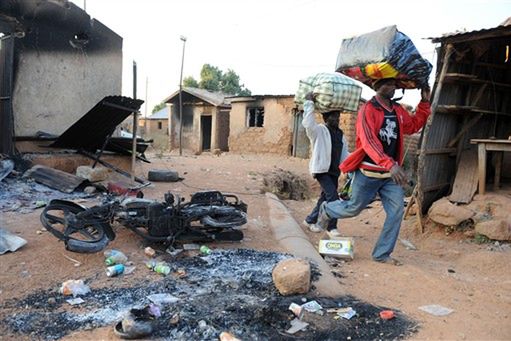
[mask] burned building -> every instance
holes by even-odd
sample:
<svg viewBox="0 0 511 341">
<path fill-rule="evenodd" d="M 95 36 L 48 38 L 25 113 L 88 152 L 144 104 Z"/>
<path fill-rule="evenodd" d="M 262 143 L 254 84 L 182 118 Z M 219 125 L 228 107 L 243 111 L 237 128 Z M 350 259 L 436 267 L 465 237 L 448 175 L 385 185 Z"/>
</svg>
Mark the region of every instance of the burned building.
<svg viewBox="0 0 511 341">
<path fill-rule="evenodd" d="M 210 91 L 203 89 L 185 87 L 182 90 L 182 123 L 180 119 L 179 90 L 175 92 L 163 101 L 170 104 L 170 119 L 169 123 L 170 149 L 175 149 L 180 148 L 180 139 L 182 144 L 182 149 L 188 150 L 197 153 L 217 149 L 224 151 L 228 151 L 229 123 L 229 113 L 231 106 L 223 93 Z M 182 135 L 180 138 L 180 130 L 182 130 Z"/>
<path fill-rule="evenodd" d="M 0 113 L 0 153 L 12 154 L 16 148 L 22 152 L 37 149 L 34 144 L 13 142 L 32 139 L 40 131 L 58 136 L 103 98 L 110 95 L 117 95 L 121 94 L 122 68 L 122 38 L 103 24 L 69 1 L 63 0 L 43 1 L 11 0 L 0 2 Z"/>
</svg>

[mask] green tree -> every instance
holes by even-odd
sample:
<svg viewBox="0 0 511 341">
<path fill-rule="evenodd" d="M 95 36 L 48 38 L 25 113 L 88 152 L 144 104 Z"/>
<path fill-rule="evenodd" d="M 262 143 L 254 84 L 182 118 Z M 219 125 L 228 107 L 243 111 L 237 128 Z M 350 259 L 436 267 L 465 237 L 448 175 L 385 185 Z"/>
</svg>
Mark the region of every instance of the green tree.
<svg viewBox="0 0 511 341">
<path fill-rule="evenodd" d="M 188 76 L 183 79 L 183 85 L 184 87 L 199 88 L 199 82 L 192 77 L 193 76 Z"/>
<path fill-rule="evenodd" d="M 192 87 L 204 89 L 212 91 L 220 91 L 226 94 L 241 96 L 247 96 L 251 95 L 251 91 L 245 88 L 244 84 L 240 84 L 240 77 L 234 70 L 228 69 L 225 73 L 217 67 L 209 64 L 204 64 L 200 73 L 200 81 L 198 82 L 191 76 L 186 77 L 183 82 L 183 85 L 187 87 Z"/>
<path fill-rule="evenodd" d="M 204 64 L 201 70 L 200 74 L 201 78 L 199 82 L 199 88 L 206 89 L 212 91 L 221 91 L 221 87 L 222 71 L 217 67 L 213 66 L 209 64 Z"/>
<path fill-rule="evenodd" d="M 165 107 L 166 105 L 166 103 L 164 102 L 162 102 L 158 104 L 153 107 L 152 111 L 153 115 L 154 113 L 159 111 Z"/>
</svg>

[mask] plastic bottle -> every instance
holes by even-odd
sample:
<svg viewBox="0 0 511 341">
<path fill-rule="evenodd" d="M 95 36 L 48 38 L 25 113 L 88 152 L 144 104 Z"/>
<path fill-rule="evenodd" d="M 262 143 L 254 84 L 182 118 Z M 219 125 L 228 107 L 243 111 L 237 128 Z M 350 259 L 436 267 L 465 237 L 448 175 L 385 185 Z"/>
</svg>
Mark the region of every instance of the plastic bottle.
<svg viewBox="0 0 511 341">
<path fill-rule="evenodd" d="M 157 261 L 155 260 L 148 260 L 145 264 L 147 268 L 152 269 L 150 270 L 154 270 L 154 268 L 157 264 Z"/>
<path fill-rule="evenodd" d="M 113 250 L 108 250 L 104 252 L 105 258 L 106 256 L 105 263 L 108 267 L 109 266 L 116 264 L 123 264 L 127 262 L 128 258 L 122 252 L 118 250 L 112 249 Z"/>
<path fill-rule="evenodd" d="M 204 245 L 202 245 L 199 250 L 202 255 L 209 255 L 211 254 L 211 250 L 208 246 Z"/>
<path fill-rule="evenodd" d="M 171 269 L 169 265 L 167 263 L 163 262 L 160 262 L 156 264 L 156 266 L 152 269 L 157 273 L 159 273 L 163 275 L 167 275 L 170 273 Z"/>
<path fill-rule="evenodd" d="M 125 268 L 123 264 L 118 264 L 111 266 L 107 267 L 106 272 L 107 276 L 110 277 L 114 277 L 118 275 L 123 273 Z"/>
</svg>

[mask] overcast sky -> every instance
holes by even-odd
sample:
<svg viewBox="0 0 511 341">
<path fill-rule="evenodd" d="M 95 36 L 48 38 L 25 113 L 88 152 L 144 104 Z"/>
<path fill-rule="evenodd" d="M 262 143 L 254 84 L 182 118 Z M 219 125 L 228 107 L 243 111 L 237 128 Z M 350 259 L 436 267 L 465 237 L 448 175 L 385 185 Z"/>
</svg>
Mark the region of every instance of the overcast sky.
<svg viewBox="0 0 511 341">
<path fill-rule="evenodd" d="M 231 68 L 240 75 L 241 81 L 254 94 L 295 94 L 299 80 L 318 72 L 334 72 L 337 54 L 342 39 L 366 33 L 390 25 L 397 25 L 398 29 L 410 37 L 424 57 L 436 64 L 435 46 L 425 39 L 460 30 L 476 30 L 498 26 L 511 14 L 511 0 L 470 0 L 386 1 L 356 0 L 352 1 L 326 0 L 185 0 L 179 1 L 157 0 L 71 0 L 83 9 L 85 3 L 87 12 L 123 37 L 123 95 L 132 96 L 132 61 L 136 60 L 138 67 L 138 98 L 145 99 L 145 82 L 149 78 L 148 97 L 148 113 L 167 96 L 178 89 L 181 64 L 182 46 L 181 35 L 187 37 L 183 77 L 192 76 L 198 80 L 201 66 L 207 62 L 224 70 Z M 403 101 L 415 105 L 418 100 L 418 90 L 409 90 Z M 371 97 L 374 93 L 366 88 L 363 93 L 364 97 Z"/>
</svg>

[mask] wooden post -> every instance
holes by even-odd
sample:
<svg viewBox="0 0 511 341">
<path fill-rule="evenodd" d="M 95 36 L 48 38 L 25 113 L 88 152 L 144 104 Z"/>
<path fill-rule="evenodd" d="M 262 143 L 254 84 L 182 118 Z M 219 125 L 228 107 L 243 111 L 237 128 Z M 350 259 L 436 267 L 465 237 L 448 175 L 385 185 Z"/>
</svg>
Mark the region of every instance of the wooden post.
<svg viewBox="0 0 511 341">
<path fill-rule="evenodd" d="M 131 180 L 135 182 L 135 177 L 136 153 L 137 137 L 136 139 L 138 121 L 137 116 L 137 111 L 134 111 L 133 114 L 132 143 L 132 147 Z M 137 66 L 135 61 L 133 61 L 133 99 L 137 100 Z"/>
<path fill-rule="evenodd" d="M 485 194 L 486 169 L 486 144 L 484 143 L 478 143 L 478 159 L 479 181 L 479 194 Z"/>
<path fill-rule="evenodd" d="M 429 130 L 432 124 L 436 109 L 438 105 L 439 99 L 443 85 L 445 77 L 447 73 L 449 62 L 451 56 L 454 51 L 454 48 L 452 44 L 447 44 L 445 53 L 444 54 L 442 68 L 439 76 L 438 81 L 434 89 L 433 100 L 431 104 L 431 114 L 424 128 L 423 139 L 420 152 L 418 168 L 423 172 L 424 170 L 424 165 L 426 154 L 426 139 L 428 135 Z M 418 177 L 416 201 L 418 208 L 418 218 L 420 227 L 423 233 L 422 214 L 422 207 L 423 197 L 421 177 L 421 173 L 418 173 Z"/>
<path fill-rule="evenodd" d="M 502 164 L 503 158 L 503 151 L 496 151 L 495 154 L 495 167 L 494 184 L 494 188 L 493 186 L 494 192 L 498 190 L 500 186 L 500 181 Z"/>
</svg>

